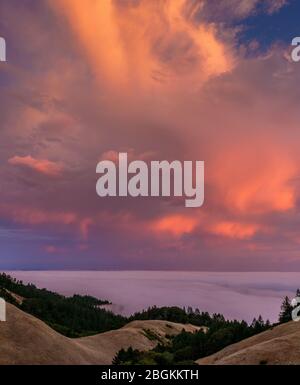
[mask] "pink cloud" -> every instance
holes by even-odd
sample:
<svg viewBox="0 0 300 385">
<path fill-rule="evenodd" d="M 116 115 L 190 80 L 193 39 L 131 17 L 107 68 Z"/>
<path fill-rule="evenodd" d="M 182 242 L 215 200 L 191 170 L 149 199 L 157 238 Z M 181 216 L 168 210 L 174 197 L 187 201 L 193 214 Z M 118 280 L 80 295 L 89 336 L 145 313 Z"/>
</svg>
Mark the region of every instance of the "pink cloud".
<svg viewBox="0 0 300 385">
<path fill-rule="evenodd" d="M 45 224 L 50 223 L 56 223 L 66 225 L 70 225 L 76 222 L 78 218 L 77 214 L 72 212 L 60 211 L 56 211 L 44 210 L 32 207 L 21 207 L 17 205 L 13 205 L 9 206 L 8 205 L 0 207 L 1 213 L 5 215 L 13 220 L 18 223 L 25 223 L 33 225 Z"/>
<path fill-rule="evenodd" d="M 49 254 L 55 254 L 59 252 L 60 250 L 59 248 L 53 245 L 48 245 L 44 247 L 44 250 Z"/>
<path fill-rule="evenodd" d="M 89 232 L 89 228 L 94 222 L 95 221 L 91 218 L 84 218 L 84 219 L 80 221 L 80 232 L 83 239 L 86 240 L 88 237 Z"/>
<path fill-rule="evenodd" d="M 56 0 L 52 4 L 55 10 L 66 17 L 70 26 L 89 62 L 94 73 L 101 83 L 106 82 L 110 90 L 121 92 L 125 91 L 124 96 L 132 90 L 143 91 L 158 88 L 161 93 L 166 89 L 179 88 L 203 83 L 208 79 L 226 72 L 232 68 L 233 64 L 230 47 L 225 45 L 219 38 L 217 31 L 213 24 L 201 23 L 193 23 L 193 15 L 201 9 L 201 4 L 194 4 L 193 8 L 188 0 L 163 0 L 153 1 L 143 0 L 134 3 L 128 2 L 124 5 L 120 2 L 114 1 L 100 1 L 86 0 L 83 4 L 82 0 Z M 171 50 L 172 54 L 166 59 Z"/>
<path fill-rule="evenodd" d="M 55 162 L 44 159 L 38 159 L 31 157 L 33 156 L 28 155 L 23 157 L 19 156 L 15 156 L 8 159 L 8 163 L 12 165 L 20 166 L 24 166 L 34 170 L 39 173 L 49 176 L 58 176 L 62 173 L 62 169 L 63 169 L 61 165 Z"/>
<path fill-rule="evenodd" d="M 167 215 L 154 221 L 150 224 L 150 228 L 159 234 L 168 233 L 175 236 L 182 236 L 183 234 L 187 234 L 193 232 L 197 226 L 198 222 L 197 218 L 188 215 L 176 214 L 170 214 L 172 215 Z"/>
<path fill-rule="evenodd" d="M 220 222 L 215 224 L 211 229 L 211 232 L 215 234 L 234 239 L 249 239 L 251 238 L 260 230 L 261 226 L 254 224 L 240 223 L 236 222 L 224 221 L 225 222 Z"/>
</svg>

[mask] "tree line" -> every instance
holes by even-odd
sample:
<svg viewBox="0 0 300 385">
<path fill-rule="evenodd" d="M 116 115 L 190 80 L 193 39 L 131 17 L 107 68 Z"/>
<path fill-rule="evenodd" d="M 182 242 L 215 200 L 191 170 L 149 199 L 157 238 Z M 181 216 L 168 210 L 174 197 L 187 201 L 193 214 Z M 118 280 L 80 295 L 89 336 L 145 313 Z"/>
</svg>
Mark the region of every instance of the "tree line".
<svg viewBox="0 0 300 385">
<path fill-rule="evenodd" d="M 40 289 L 32 284 L 25 284 L 21 281 L 4 274 L 0 274 L 0 297 L 13 304 L 22 310 L 33 315 L 47 323 L 51 327 L 62 334 L 69 337 L 80 337 L 95 334 L 122 327 L 128 322 L 127 318 L 121 316 L 101 308 L 102 305 L 109 304 L 109 301 L 100 299 L 86 295 L 75 295 L 68 297 L 52 292 L 46 289 Z M 16 294 L 24 298 L 22 301 L 17 301 L 13 294 Z"/>
</svg>

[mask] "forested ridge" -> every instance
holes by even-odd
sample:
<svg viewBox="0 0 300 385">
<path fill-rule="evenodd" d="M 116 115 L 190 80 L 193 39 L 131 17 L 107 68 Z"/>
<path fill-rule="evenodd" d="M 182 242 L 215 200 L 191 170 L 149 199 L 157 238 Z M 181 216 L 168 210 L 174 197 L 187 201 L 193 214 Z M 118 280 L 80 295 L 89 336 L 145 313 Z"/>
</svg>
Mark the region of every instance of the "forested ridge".
<svg viewBox="0 0 300 385">
<path fill-rule="evenodd" d="M 175 336 L 168 336 L 169 340 L 168 344 L 161 344 L 158 340 L 158 344 L 152 351 L 142 352 L 130 348 L 126 350 L 122 349 L 116 356 L 113 363 L 116 365 L 152 365 L 193 364 L 195 360 L 212 354 L 222 349 L 227 346 L 264 331 L 271 327 L 269 321 L 264 322 L 261 316 L 256 319 L 249 326 L 245 321 L 227 320 L 221 315 L 217 314 L 210 316 L 204 313 L 205 324 L 208 328 L 205 330 L 202 329 L 194 333 L 183 331 L 179 334 Z M 196 320 L 196 325 L 200 324 L 195 316 L 194 311 L 190 315 L 192 319 Z"/>
<path fill-rule="evenodd" d="M 42 320 L 58 332 L 69 337 L 77 337 L 95 334 L 122 327 L 129 321 L 126 318 L 98 307 L 105 304 L 109 304 L 109 301 L 100 299 L 90 296 L 73 295 L 72 297 L 67 297 L 50 291 L 46 289 L 40 289 L 32 284 L 25 284 L 5 274 L 0 274 L 0 297 L 20 308 L 22 310 L 33 315 Z M 16 300 L 13 294 L 17 295 L 24 298 L 21 302 Z"/>
<path fill-rule="evenodd" d="M 278 323 L 271 325 L 269 321 L 264 321 L 261 316 L 253 319 L 252 323 L 249 326 L 245 321 L 227 320 L 221 314 L 215 314 L 211 316 L 206 312 L 200 314 L 199 310 L 194 311 L 189 307 L 186 312 L 182 309 L 170 310 L 173 308 L 164 308 L 158 309 L 154 308 L 136 315 L 140 319 L 146 319 L 154 316 L 160 312 L 170 319 L 179 317 L 183 323 L 186 318 L 196 325 L 205 326 L 209 327 L 206 331 L 202 330 L 192 333 L 184 331 L 175 336 L 169 336 L 169 343 L 164 345 L 159 343 L 153 350 L 147 352 L 143 352 L 130 348 L 126 350 L 121 349 L 116 356 L 113 363 L 116 365 L 161 365 L 184 364 L 194 364 L 195 360 L 211 355 L 230 345 L 272 328 L 277 325 L 288 322 L 292 320 L 292 311 L 297 307 L 292 304 L 291 298 L 286 296 L 283 300 L 279 314 Z M 295 297 L 298 297 L 300 303 L 300 289 L 297 289 Z M 263 360 L 260 364 L 266 364 Z"/>
</svg>

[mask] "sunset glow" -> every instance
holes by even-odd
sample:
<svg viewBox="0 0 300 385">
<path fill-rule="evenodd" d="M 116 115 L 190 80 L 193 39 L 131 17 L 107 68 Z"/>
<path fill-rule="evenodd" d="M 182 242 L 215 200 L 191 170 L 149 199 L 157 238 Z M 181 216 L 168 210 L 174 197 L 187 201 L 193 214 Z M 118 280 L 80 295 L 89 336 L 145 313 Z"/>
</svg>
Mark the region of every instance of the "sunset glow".
<svg viewBox="0 0 300 385">
<path fill-rule="evenodd" d="M 52 268 L 104 269 L 108 268 L 218 270 L 291 270 L 300 268 L 298 227 L 300 194 L 299 177 L 299 93 L 300 65 L 292 62 L 289 55 L 291 48 L 287 38 L 278 34 L 269 39 L 260 39 L 263 32 L 248 25 L 259 16 L 271 22 L 286 6 L 284 1 L 264 1 L 262 6 L 256 1 L 225 1 L 218 8 L 215 1 L 173 0 L 52 0 L 33 3 L 32 8 L 13 0 L 0 3 L 1 19 L 11 21 L 2 25 L 8 48 L 8 62 L 0 62 L 1 116 L 1 193 L 0 214 L 2 251 L 0 257 L 0 266 L 7 268 L 47 268 L 50 255 Z M 96 164 L 103 159 L 114 160 L 119 152 L 127 152 L 130 159 L 151 160 L 205 160 L 205 201 L 203 207 L 187 208 L 178 197 L 98 197 L 96 193 Z"/>
</svg>

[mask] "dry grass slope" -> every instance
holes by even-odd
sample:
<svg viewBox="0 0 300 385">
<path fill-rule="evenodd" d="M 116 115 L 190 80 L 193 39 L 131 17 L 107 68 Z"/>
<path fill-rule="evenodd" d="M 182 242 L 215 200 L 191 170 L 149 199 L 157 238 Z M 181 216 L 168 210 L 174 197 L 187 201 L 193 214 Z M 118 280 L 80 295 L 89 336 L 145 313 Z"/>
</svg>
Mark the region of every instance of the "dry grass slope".
<svg viewBox="0 0 300 385">
<path fill-rule="evenodd" d="M 145 350 L 149 350 L 156 346 L 158 340 L 162 341 L 166 340 L 166 334 L 172 335 L 180 333 L 182 329 L 189 331 L 194 331 L 199 328 L 191 325 L 186 325 L 163 321 L 135 321 L 118 330 L 110 331 L 93 336 L 76 339 L 70 339 L 61 335 L 49 327 L 43 322 L 36 318 L 20 310 L 13 305 L 7 304 L 7 322 L 0 322 L 0 364 L 50 364 L 110 364 L 116 353 L 122 348 L 127 348 L 131 345 L 134 349 Z M 145 331 L 150 331 L 152 337 L 157 335 L 157 339 L 148 337 Z"/>
<path fill-rule="evenodd" d="M 291 322 L 274 327 L 267 331 L 229 346 L 218 352 L 208 357 L 202 358 L 196 362 L 201 365 L 207 364 L 210 365 L 243 365 L 270 364 L 274 365 L 279 364 L 285 364 L 289 365 L 294 364 L 300 364 L 300 322 Z"/>
</svg>

